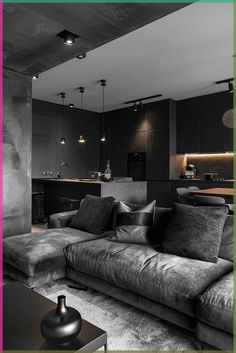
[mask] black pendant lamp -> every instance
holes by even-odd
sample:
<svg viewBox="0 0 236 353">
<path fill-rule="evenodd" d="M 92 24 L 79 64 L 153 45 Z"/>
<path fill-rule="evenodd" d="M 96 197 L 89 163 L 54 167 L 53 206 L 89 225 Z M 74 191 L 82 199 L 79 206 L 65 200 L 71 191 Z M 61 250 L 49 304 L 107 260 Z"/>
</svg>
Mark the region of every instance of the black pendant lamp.
<svg viewBox="0 0 236 353">
<path fill-rule="evenodd" d="M 63 117 L 62 124 L 62 135 L 63 135 L 60 140 L 60 142 L 63 146 L 66 142 L 66 140 L 64 136 L 64 119 Z M 64 101 L 66 97 L 66 96 L 65 92 L 61 92 L 60 94 L 63 104 L 64 107 Z"/>
<path fill-rule="evenodd" d="M 104 110 L 105 100 L 105 94 L 104 90 L 106 85 L 106 80 L 104 79 L 100 81 L 101 83 L 103 95 L 102 108 L 102 133 L 100 141 L 103 142 L 105 142 L 106 141 L 105 128 Z"/>
<path fill-rule="evenodd" d="M 84 87 L 79 87 L 79 89 L 81 96 L 81 105 L 80 109 L 83 110 L 83 101 Z M 86 141 L 83 135 L 81 134 L 78 140 L 79 143 L 85 143 Z"/>
</svg>

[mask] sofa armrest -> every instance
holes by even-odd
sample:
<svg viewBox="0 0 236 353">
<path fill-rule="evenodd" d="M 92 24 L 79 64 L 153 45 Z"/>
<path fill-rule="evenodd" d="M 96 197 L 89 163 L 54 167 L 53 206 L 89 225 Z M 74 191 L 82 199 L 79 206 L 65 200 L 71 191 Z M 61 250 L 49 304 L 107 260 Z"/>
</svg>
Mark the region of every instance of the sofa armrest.
<svg viewBox="0 0 236 353">
<path fill-rule="evenodd" d="M 74 211 L 70 211 L 54 214 L 53 214 L 50 216 L 48 224 L 48 228 L 63 228 L 68 226 L 77 210 L 72 210 Z"/>
</svg>

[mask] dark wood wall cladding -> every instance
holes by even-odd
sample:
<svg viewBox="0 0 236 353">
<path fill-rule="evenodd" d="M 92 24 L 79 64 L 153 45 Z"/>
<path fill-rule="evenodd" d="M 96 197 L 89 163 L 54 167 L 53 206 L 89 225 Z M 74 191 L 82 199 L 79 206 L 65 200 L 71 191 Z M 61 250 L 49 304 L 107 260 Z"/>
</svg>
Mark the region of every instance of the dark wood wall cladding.
<svg viewBox="0 0 236 353">
<path fill-rule="evenodd" d="M 230 129 L 224 126 L 222 122 L 222 117 L 225 112 L 233 107 L 233 95 L 227 91 L 214 94 L 197 97 L 179 101 L 177 103 L 177 153 L 207 153 L 233 151 L 233 129 Z"/>
<path fill-rule="evenodd" d="M 32 125 L 31 102 L 32 81 L 30 77 L 8 70 L 4 70 L 3 122 L 3 227 L 4 237 L 30 232 L 31 228 L 31 131 Z"/>
<path fill-rule="evenodd" d="M 170 14 L 190 4 L 191 3 L 124 3 L 67 3 L 19 3 L 4 4 L 4 66 L 31 75 L 39 73 L 62 63 L 73 58 L 77 55 L 94 49 L 141 27 Z M 65 29 L 76 34 L 80 37 L 70 49 L 66 49 L 62 39 L 56 35 Z"/>
<path fill-rule="evenodd" d="M 99 114 L 92 112 L 75 108 L 71 109 L 69 107 L 33 99 L 33 125 L 32 148 L 32 178 L 56 176 L 59 169 L 59 164 L 66 161 L 70 168 L 64 167 L 62 173 L 64 177 L 79 177 L 84 178 L 88 177 L 88 171 L 99 170 L 99 155 L 100 123 Z M 84 144 L 76 142 L 82 133 L 87 141 Z M 60 144 L 60 137 L 66 137 L 66 145 Z M 48 175 L 43 175 L 43 172 L 48 172 Z M 51 176 L 50 172 L 54 173 Z"/>
<path fill-rule="evenodd" d="M 104 170 L 106 160 L 110 159 L 113 176 L 127 176 L 127 154 L 135 152 L 146 152 L 146 180 L 159 179 L 168 179 L 170 176 L 170 154 L 175 152 L 175 102 L 171 100 L 163 100 L 163 101 L 147 104 L 145 103 L 143 111 L 134 112 L 132 107 L 110 112 L 106 114 L 105 124 L 107 136 L 107 142 L 101 145 L 101 152 L 100 169 Z"/>
</svg>

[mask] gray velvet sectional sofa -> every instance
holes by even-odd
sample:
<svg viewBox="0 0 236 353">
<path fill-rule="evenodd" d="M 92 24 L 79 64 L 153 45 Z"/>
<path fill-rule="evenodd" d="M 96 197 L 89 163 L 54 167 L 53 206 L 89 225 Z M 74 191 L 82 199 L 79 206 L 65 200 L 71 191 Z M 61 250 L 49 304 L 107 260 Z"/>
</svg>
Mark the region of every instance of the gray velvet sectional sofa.
<svg viewBox="0 0 236 353">
<path fill-rule="evenodd" d="M 214 347 L 225 350 L 232 349 L 233 319 L 233 217 L 228 215 L 224 228 L 219 255 L 217 263 L 206 262 L 160 252 L 158 242 L 154 245 L 135 244 L 112 242 L 102 235 L 96 235 L 68 227 L 71 220 L 76 211 L 72 211 L 51 216 L 49 223 L 49 229 L 44 232 L 25 234 L 4 239 L 4 272 L 14 278 L 32 287 L 64 277 L 71 279 L 144 310 L 184 328 L 193 331 L 198 339 Z M 171 209 L 157 208 L 155 213 L 154 232 L 162 233 L 171 214 Z"/>
</svg>

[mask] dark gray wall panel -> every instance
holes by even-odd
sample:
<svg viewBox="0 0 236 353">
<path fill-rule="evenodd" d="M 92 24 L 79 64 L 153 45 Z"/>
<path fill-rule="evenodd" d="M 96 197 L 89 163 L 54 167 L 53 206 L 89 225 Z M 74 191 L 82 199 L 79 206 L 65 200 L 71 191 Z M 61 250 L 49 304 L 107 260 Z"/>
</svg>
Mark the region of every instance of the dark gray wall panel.
<svg viewBox="0 0 236 353">
<path fill-rule="evenodd" d="M 4 70 L 4 97 L 3 142 L 3 225 L 4 237 L 29 232 L 31 228 L 31 131 L 32 127 L 31 98 L 31 78 L 25 76 L 8 70 Z"/>
<path fill-rule="evenodd" d="M 50 172 L 52 171 L 55 177 L 56 171 L 56 167 L 57 167 L 55 158 L 56 152 L 56 147 L 53 139 L 49 136 L 37 135 L 33 135 L 32 142 L 32 162 L 33 178 L 35 174 L 36 175 L 40 175 L 42 174 L 42 170 Z"/>
<path fill-rule="evenodd" d="M 107 158 L 111 160 L 111 166 L 114 176 L 127 176 L 127 154 L 135 152 L 146 152 L 146 179 L 168 179 L 170 175 L 170 154 L 175 154 L 176 148 L 175 133 L 176 135 L 175 116 L 175 102 L 171 100 L 165 100 L 145 105 L 143 110 L 138 112 L 134 112 L 132 107 L 110 112 L 106 114 L 106 124 L 107 142 L 101 148 L 100 169 L 104 170 Z"/>
<path fill-rule="evenodd" d="M 100 125 L 100 117 L 98 113 L 91 112 L 86 110 L 82 111 L 76 108 L 72 109 L 66 106 L 41 101 L 37 100 L 33 100 L 33 130 L 32 143 L 33 147 L 32 162 L 32 175 L 34 178 L 41 177 L 50 177 L 50 174 L 44 176 L 42 172 L 53 172 L 54 177 L 59 171 L 59 164 L 66 161 L 69 165 L 69 168 L 63 167 L 62 173 L 65 178 L 75 178 L 77 177 L 84 178 L 88 177 L 88 172 L 100 169 L 99 168 Z M 81 133 L 86 137 L 86 144 L 81 144 L 77 142 L 78 138 Z M 66 139 L 66 144 L 61 146 L 60 139 L 63 135 Z"/>
</svg>

